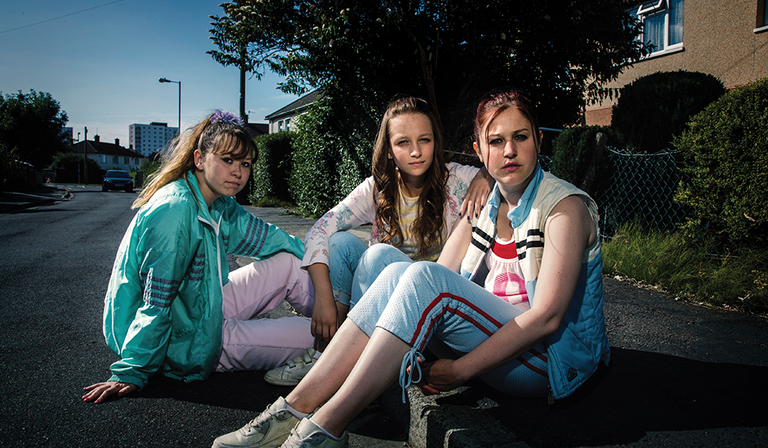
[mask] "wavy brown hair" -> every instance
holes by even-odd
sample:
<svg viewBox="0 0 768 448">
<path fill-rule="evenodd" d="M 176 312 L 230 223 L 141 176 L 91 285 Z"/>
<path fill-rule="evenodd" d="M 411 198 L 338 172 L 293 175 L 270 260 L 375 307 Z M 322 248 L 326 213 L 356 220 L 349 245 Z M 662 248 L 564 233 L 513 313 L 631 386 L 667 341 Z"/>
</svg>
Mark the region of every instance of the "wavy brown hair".
<svg viewBox="0 0 768 448">
<path fill-rule="evenodd" d="M 145 205 L 157 191 L 167 184 L 187 175 L 189 171 L 197 169 L 194 163 L 194 151 L 199 149 L 204 157 L 207 153 L 218 154 L 232 154 L 233 159 L 240 160 L 251 154 L 255 159 L 257 150 L 254 141 L 240 124 L 232 121 L 210 121 L 215 114 L 211 114 L 200 123 L 175 139 L 163 157 L 163 161 L 159 170 L 149 178 L 149 182 L 132 205 L 132 209 Z"/>
<path fill-rule="evenodd" d="M 430 255 L 429 249 L 443 242 L 442 230 L 445 223 L 443 212 L 446 195 L 445 189 L 448 175 L 443 150 L 443 141 L 435 118 L 425 100 L 415 97 L 406 96 L 397 98 L 390 103 L 383 117 L 374 147 L 372 163 L 375 188 L 373 193 L 376 206 L 376 225 L 383 234 L 380 241 L 400 246 L 404 240 L 399 221 L 399 175 L 391 151 L 389 121 L 401 115 L 422 114 L 429 118 L 432 128 L 434 143 L 434 155 L 418 200 L 419 212 L 411 227 L 411 231 L 416 240 L 418 248 L 417 258 L 423 258 Z"/>
</svg>

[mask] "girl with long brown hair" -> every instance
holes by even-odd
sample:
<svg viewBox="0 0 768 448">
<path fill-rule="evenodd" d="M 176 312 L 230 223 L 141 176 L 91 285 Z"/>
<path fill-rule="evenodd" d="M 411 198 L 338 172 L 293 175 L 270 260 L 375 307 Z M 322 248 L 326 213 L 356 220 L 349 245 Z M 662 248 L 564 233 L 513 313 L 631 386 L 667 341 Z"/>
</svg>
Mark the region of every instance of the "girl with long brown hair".
<svg viewBox="0 0 768 448">
<path fill-rule="evenodd" d="M 322 342 L 330 341 L 349 310 L 353 278 L 359 258 L 368 247 L 360 238 L 346 231 L 366 223 L 373 223 L 369 244 L 384 243 L 394 246 L 414 260 L 436 260 L 447 238 L 459 217 L 479 213 L 489 190 L 487 172 L 474 167 L 445 162 L 443 142 L 436 120 L 425 100 L 411 96 L 402 96 L 391 101 L 384 113 L 374 147 L 372 162 L 372 175 L 359 185 L 342 201 L 317 221 L 305 238 L 305 254 L 302 264 L 312 279 L 315 291 L 315 305 L 312 316 L 312 334 Z M 316 348 L 310 348 L 300 356 L 267 373 L 264 380 L 277 385 L 296 385 L 320 355 Z"/>
</svg>

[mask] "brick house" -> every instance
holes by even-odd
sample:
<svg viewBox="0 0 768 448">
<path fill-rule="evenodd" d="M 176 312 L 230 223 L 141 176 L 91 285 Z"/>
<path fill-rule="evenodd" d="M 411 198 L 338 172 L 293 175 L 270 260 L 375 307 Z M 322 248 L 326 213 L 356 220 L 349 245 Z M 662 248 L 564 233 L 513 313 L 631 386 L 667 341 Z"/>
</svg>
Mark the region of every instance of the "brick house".
<svg viewBox="0 0 768 448">
<path fill-rule="evenodd" d="M 643 40 L 652 42 L 656 47 L 652 54 L 626 68 L 616 80 L 603 86 L 608 88 L 617 89 L 639 78 L 652 73 L 683 70 L 707 73 L 719 78 L 728 89 L 768 77 L 768 0 L 652 0 L 636 4 L 631 10 L 643 23 Z M 601 103 L 588 106 L 585 112 L 585 125 L 610 125 L 613 107 L 617 101 L 605 99 Z"/>
</svg>

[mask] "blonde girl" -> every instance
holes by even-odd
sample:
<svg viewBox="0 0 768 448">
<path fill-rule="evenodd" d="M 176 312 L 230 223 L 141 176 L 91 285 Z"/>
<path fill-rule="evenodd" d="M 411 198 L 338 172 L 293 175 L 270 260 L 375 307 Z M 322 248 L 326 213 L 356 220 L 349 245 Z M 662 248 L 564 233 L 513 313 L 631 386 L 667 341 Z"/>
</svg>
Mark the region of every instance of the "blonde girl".
<svg viewBox="0 0 768 448">
<path fill-rule="evenodd" d="M 133 204 L 138 209 L 119 247 L 105 299 L 104 332 L 107 344 L 120 358 L 110 366 L 112 374 L 108 381 L 85 387 L 84 401 L 100 403 L 113 394 L 124 395 L 144 387 L 151 376 L 158 373 L 182 381 L 203 380 L 213 371 L 268 369 L 280 364 L 312 345 L 308 319 L 300 317 L 257 320 L 251 319 L 272 309 L 285 300 L 302 313 L 310 313 L 314 302 L 311 282 L 299 267 L 304 248 L 300 240 L 251 215 L 232 199 L 247 182 L 256 147 L 237 117 L 228 112 L 216 111 L 175 142 L 161 168 Z M 256 262 L 229 273 L 227 253 L 257 258 Z"/>
</svg>

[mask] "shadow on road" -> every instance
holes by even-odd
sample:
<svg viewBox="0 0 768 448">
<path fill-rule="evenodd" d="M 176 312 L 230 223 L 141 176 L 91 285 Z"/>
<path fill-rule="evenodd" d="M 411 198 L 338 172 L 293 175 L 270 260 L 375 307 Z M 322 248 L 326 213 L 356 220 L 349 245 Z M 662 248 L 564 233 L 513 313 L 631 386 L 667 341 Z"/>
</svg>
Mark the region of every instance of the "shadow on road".
<svg viewBox="0 0 768 448">
<path fill-rule="evenodd" d="M 550 406 L 544 399 L 517 399 L 500 395 L 478 381 L 464 393 L 439 399 L 440 406 L 463 405 L 477 406 L 477 401 L 487 396 L 498 402 L 499 406 L 486 411 L 532 447 L 572 447 L 629 444 L 639 441 L 649 432 L 680 432 L 721 428 L 765 427 L 765 405 L 768 400 L 768 389 L 764 386 L 768 373 L 768 367 L 695 361 L 669 355 L 617 348 L 612 348 L 612 362 L 610 368 L 603 367 L 573 395 Z"/>
<path fill-rule="evenodd" d="M 257 388 L 256 382 L 263 382 L 262 376 L 264 372 L 233 372 L 229 373 L 214 373 L 206 380 L 187 383 L 179 381 L 160 375 L 153 376 L 145 388 L 134 395 L 135 397 L 150 398 L 169 398 L 175 400 L 209 405 L 226 408 L 239 409 L 257 412 L 262 411 L 279 396 L 290 392 L 290 388 L 279 387 L 259 384 Z"/>
</svg>

